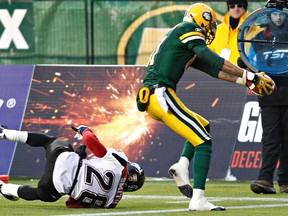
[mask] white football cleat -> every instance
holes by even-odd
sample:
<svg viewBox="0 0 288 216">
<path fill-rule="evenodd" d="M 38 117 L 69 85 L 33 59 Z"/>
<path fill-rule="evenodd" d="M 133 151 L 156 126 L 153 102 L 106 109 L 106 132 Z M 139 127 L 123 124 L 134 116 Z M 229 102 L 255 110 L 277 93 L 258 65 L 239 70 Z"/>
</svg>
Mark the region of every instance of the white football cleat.
<svg viewBox="0 0 288 216">
<path fill-rule="evenodd" d="M 2 193 L 2 187 L 5 183 L 4 182 L 0 180 L 0 192 L 3 196 L 4 197 L 7 199 L 12 200 L 10 201 L 15 201 L 19 200 L 19 197 L 18 197 L 11 195 L 7 195 Z"/>
<path fill-rule="evenodd" d="M 204 196 L 204 190 L 197 189 L 193 189 L 195 190 L 194 194 L 195 194 L 190 201 L 189 206 L 189 211 L 224 211 L 225 209 L 224 207 L 220 206 L 216 206 L 209 202 L 208 202 Z"/>
<path fill-rule="evenodd" d="M 187 169 L 179 163 L 176 163 L 170 167 L 168 171 L 168 173 L 172 176 L 178 187 L 178 188 L 183 195 L 189 198 L 192 198 L 193 193 L 193 189 L 190 184 L 189 176 L 189 172 L 188 169 Z"/>
</svg>

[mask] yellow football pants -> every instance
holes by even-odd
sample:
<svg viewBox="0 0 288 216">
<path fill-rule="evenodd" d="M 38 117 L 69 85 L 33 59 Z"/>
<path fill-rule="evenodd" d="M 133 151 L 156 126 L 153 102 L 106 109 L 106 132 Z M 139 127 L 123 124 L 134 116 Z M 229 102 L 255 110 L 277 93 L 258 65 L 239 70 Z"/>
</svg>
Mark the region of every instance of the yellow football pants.
<svg viewBox="0 0 288 216">
<path fill-rule="evenodd" d="M 208 120 L 196 113 L 188 109 L 177 96 L 173 89 L 169 88 L 165 90 L 165 99 L 167 104 L 169 108 L 167 112 L 164 111 L 157 98 L 155 94 L 152 94 L 150 97 L 149 104 L 146 110 L 149 116 L 156 120 L 164 122 L 168 127 L 186 139 L 195 146 L 197 146 L 211 139 L 210 134 L 203 128 L 209 124 Z"/>
</svg>

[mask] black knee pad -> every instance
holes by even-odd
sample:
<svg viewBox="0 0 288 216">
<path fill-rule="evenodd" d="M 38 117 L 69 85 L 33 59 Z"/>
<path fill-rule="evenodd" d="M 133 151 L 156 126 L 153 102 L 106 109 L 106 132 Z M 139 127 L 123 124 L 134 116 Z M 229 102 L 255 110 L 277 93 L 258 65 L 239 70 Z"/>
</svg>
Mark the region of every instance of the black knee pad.
<svg viewBox="0 0 288 216">
<path fill-rule="evenodd" d="M 44 178 L 42 177 L 39 182 L 38 185 L 37 190 L 37 194 L 40 200 L 46 202 L 54 202 L 58 200 L 61 196 L 56 190 L 53 184 L 52 180 L 44 177 Z"/>
<path fill-rule="evenodd" d="M 33 187 L 29 185 L 22 185 L 24 186 L 20 186 L 17 192 L 18 192 L 18 196 L 23 199 L 28 200 L 38 200 L 40 199 L 37 194 L 37 188 Z"/>
</svg>

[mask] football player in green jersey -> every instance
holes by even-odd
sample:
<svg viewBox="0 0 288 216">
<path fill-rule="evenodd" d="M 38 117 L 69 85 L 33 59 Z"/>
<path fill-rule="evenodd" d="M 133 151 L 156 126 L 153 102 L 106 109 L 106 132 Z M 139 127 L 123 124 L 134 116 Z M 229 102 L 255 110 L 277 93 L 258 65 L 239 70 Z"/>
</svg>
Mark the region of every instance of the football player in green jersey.
<svg viewBox="0 0 288 216">
<path fill-rule="evenodd" d="M 184 160 L 182 165 L 184 168 L 180 170 L 175 169 L 170 171 L 175 176 L 176 184 L 185 182 L 179 189 L 191 198 L 189 206 L 189 210 L 194 211 L 205 211 L 225 210 L 225 208 L 220 206 L 216 206 L 206 200 L 204 194 L 206 178 L 208 173 L 212 149 L 211 137 L 209 133 L 209 122 L 203 117 L 187 108 L 176 95 L 176 87 L 184 72 L 188 67 L 192 67 L 219 79 L 244 85 L 262 95 L 269 95 L 274 89 L 274 81 L 268 77 L 263 73 L 253 73 L 243 69 L 224 59 L 208 48 L 207 45 L 213 41 L 216 31 L 216 14 L 212 8 L 202 3 L 197 3 L 190 6 L 185 13 L 183 21 L 170 30 L 155 50 L 151 55 L 147 67 L 147 73 L 143 81 L 145 86 L 140 88 L 137 95 L 137 106 L 140 111 L 146 111 L 151 118 L 164 122 L 167 126 L 187 140 L 186 143 L 191 143 L 189 151 L 194 151 L 193 164 L 193 168 L 194 184 L 192 189 L 189 182 L 188 167 L 189 163 L 189 159 Z"/>
</svg>

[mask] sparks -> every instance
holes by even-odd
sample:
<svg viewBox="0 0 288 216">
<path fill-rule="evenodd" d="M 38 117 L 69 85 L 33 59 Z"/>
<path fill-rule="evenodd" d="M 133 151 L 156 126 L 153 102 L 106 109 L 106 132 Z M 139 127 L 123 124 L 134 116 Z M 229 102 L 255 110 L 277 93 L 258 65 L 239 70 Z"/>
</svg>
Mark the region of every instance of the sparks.
<svg viewBox="0 0 288 216">
<path fill-rule="evenodd" d="M 68 72 L 65 68 L 58 67 L 57 72 L 51 71 L 33 79 L 32 90 L 28 103 L 24 121 L 24 130 L 39 130 L 43 132 L 49 132 L 60 137 L 69 137 L 69 140 L 75 148 L 81 143 L 73 139 L 74 133 L 69 126 L 87 125 L 107 147 L 117 148 L 125 151 L 130 160 L 137 158 L 141 158 L 145 153 L 145 148 L 149 148 L 148 144 L 156 128 L 158 123 L 152 119 L 145 113 L 139 112 L 136 105 L 136 96 L 138 89 L 142 84 L 145 69 L 138 67 L 94 67 L 92 71 L 76 70 L 72 71 L 70 67 Z M 46 88 L 54 94 L 49 94 L 45 93 Z M 135 155 L 135 149 L 138 150 Z"/>
</svg>

